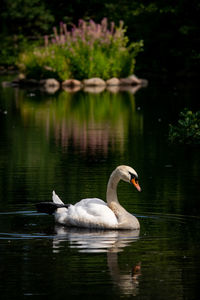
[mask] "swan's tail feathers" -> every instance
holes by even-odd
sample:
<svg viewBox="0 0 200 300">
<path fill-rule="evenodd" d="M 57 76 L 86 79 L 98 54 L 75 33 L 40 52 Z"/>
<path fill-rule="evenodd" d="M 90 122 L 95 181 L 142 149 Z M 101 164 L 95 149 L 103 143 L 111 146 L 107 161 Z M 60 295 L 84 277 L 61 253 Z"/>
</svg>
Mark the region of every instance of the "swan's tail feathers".
<svg viewBox="0 0 200 300">
<path fill-rule="evenodd" d="M 64 204 L 62 201 L 55 192 L 54 190 L 52 194 L 52 199 L 55 204 Z"/>
<path fill-rule="evenodd" d="M 37 211 L 41 213 L 53 214 L 58 208 L 68 208 L 70 204 L 66 204 L 62 203 L 63 204 L 59 204 L 52 202 L 39 202 L 41 203 L 37 203 L 36 206 Z"/>
</svg>

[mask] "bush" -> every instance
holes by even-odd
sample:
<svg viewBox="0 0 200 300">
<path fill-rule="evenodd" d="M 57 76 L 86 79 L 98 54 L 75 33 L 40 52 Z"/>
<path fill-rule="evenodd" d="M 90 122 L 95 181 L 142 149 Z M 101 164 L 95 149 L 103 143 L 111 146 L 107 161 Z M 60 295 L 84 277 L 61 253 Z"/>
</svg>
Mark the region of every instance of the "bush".
<svg viewBox="0 0 200 300">
<path fill-rule="evenodd" d="M 186 109 L 180 113 L 180 118 L 182 118 L 178 120 L 178 125 L 174 126 L 170 124 L 169 133 L 169 138 L 170 142 L 174 143 L 189 144 L 200 144 L 200 110 L 195 113 L 189 110 Z"/>
<path fill-rule="evenodd" d="M 68 60 L 64 57 L 59 49 L 55 47 L 43 48 L 38 48 L 30 49 L 19 56 L 19 61 L 18 66 L 21 71 L 25 74 L 27 78 L 40 79 L 51 78 L 55 78 L 58 80 L 63 80 L 69 77 L 70 75 Z"/>
<path fill-rule="evenodd" d="M 80 19 L 78 27 L 74 25 L 69 32 L 66 25 L 67 24 L 60 23 L 59 34 L 57 28 L 53 28 L 54 33 L 52 37 L 45 36 L 45 47 L 37 47 L 30 51 L 26 51 L 19 56 L 19 67 L 28 77 L 35 78 L 46 78 L 52 76 L 60 80 L 68 79 L 69 77 L 79 79 L 95 77 L 100 77 L 106 80 L 107 79 L 113 77 L 123 77 L 132 74 L 135 66 L 135 58 L 138 52 L 141 51 L 143 45 L 142 41 L 128 45 L 128 39 L 125 35 L 125 30 L 123 27 L 123 23 L 121 20 L 119 27 L 115 28 L 114 22 L 111 23 L 110 28 L 108 28 L 107 20 L 105 17 L 101 22 L 101 24 L 97 24 L 92 20 L 88 23 Z"/>
</svg>

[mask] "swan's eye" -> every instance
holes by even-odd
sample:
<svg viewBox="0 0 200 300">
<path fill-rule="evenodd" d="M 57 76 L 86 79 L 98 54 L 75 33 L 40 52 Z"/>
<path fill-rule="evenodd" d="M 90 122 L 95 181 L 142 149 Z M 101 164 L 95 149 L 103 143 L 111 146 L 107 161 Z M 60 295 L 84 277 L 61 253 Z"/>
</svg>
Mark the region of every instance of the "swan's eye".
<svg viewBox="0 0 200 300">
<path fill-rule="evenodd" d="M 134 178 L 137 183 L 138 181 L 138 177 L 136 177 L 136 175 L 130 172 L 129 173 L 131 177 L 130 180 L 131 182 Z"/>
<path fill-rule="evenodd" d="M 140 188 L 138 180 L 138 176 L 135 175 L 129 172 L 131 176 L 130 183 L 131 183 L 135 186 L 138 191 L 141 191 L 141 188 Z"/>
</svg>

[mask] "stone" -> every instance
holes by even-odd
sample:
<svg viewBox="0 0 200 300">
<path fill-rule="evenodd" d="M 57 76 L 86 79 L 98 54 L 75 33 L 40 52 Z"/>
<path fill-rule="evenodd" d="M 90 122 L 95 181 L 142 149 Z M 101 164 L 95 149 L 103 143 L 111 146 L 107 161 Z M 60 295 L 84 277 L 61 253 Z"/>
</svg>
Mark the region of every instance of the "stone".
<svg viewBox="0 0 200 300">
<path fill-rule="evenodd" d="M 103 92 L 105 90 L 105 86 L 101 85 L 102 86 L 85 86 L 83 89 L 84 92 L 96 94 Z"/>
<path fill-rule="evenodd" d="M 68 87 L 81 86 L 82 85 L 80 81 L 75 79 L 68 79 L 62 82 L 62 87 Z"/>
<path fill-rule="evenodd" d="M 25 80 L 26 78 L 25 74 L 21 73 L 19 73 L 18 78 L 20 80 Z"/>
<path fill-rule="evenodd" d="M 120 79 L 120 85 L 141 85 L 145 86 L 149 83 L 148 82 L 147 80 L 138 78 L 136 75 L 130 75 L 129 77 Z"/>
<path fill-rule="evenodd" d="M 49 94 L 55 94 L 59 89 L 59 87 L 57 86 L 41 86 L 40 89 L 42 91 Z"/>
<path fill-rule="evenodd" d="M 105 86 L 106 84 L 106 83 L 103 79 L 99 78 L 89 78 L 91 79 L 87 79 L 83 80 L 83 84 L 86 86 Z"/>
<path fill-rule="evenodd" d="M 118 85 L 119 86 L 115 85 L 108 85 L 107 88 L 108 91 L 112 93 L 118 93 L 120 90 L 120 86 Z"/>
<path fill-rule="evenodd" d="M 54 78 L 50 78 L 48 79 L 40 80 L 40 84 L 44 86 L 45 87 L 55 87 L 59 88 L 60 87 L 60 83 L 55 79 Z"/>
<path fill-rule="evenodd" d="M 132 75 L 128 77 L 131 81 L 132 79 L 132 84 L 138 84 L 143 86 L 144 87 L 148 85 L 148 80 L 139 78 L 135 75 Z"/>
<path fill-rule="evenodd" d="M 72 93 L 73 93 L 77 92 L 81 90 L 81 86 L 62 86 L 62 89 L 67 92 Z"/>
<path fill-rule="evenodd" d="M 130 79 L 132 82 L 132 84 L 141 84 L 141 82 L 142 80 L 137 77 L 137 76 L 133 74 L 134 75 L 131 75 L 127 78 Z"/>
<path fill-rule="evenodd" d="M 127 78 L 121 78 L 120 81 L 120 85 L 124 85 L 124 86 L 128 85 L 132 85 L 133 83 L 133 81 L 131 79 Z"/>
<path fill-rule="evenodd" d="M 125 92 L 124 91 L 128 92 L 132 94 L 135 94 L 138 90 L 142 88 L 142 85 L 139 84 L 135 85 L 121 85 L 119 89 L 119 91 Z"/>
<path fill-rule="evenodd" d="M 49 79 L 40 80 L 40 85 L 43 87 L 44 91 L 50 94 L 54 94 L 55 93 L 59 90 L 60 86 L 60 84 L 57 80 L 53 78 L 49 78 Z"/>
<path fill-rule="evenodd" d="M 109 79 L 106 81 L 107 86 L 116 86 L 120 85 L 120 80 L 118 78 L 114 77 Z"/>
<path fill-rule="evenodd" d="M 51 94 L 55 94 L 59 89 L 59 87 L 57 86 L 45 86 L 44 89 L 46 93 Z"/>
</svg>

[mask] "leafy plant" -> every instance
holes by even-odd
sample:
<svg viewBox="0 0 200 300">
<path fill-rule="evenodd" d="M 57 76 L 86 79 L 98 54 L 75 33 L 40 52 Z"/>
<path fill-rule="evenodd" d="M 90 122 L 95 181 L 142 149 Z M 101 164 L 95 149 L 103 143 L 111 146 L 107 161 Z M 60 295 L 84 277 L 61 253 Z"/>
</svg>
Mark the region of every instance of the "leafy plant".
<svg viewBox="0 0 200 300">
<path fill-rule="evenodd" d="M 169 141 L 173 143 L 190 144 L 200 144 L 200 111 L 198 111 L 194 113 L 188 109 L 184 109 L 180 114 L 180 118 L 177 125 L 171 125 L 170 123 L 169 134 Z"/>
<path fill-rule="evenodd" d="M 126 30 L 123 28 L 123 24 L 122 20 L 117 28 L 112 21 L 109 27 L 108 22 L 106 18 L 104 18 L 99 25 L 93 21 L 85 22 L 84 20 L 80 20 L 77 28 L 74 24 L 69 31 L 66 24 L 60 23 L 59 33 L 56 27 L 53 28 L 53 36 L 45 36 L 45 47 L 37 47 L 30 51 L 26 51 L 20 55 L 19 62 L 19 66 L 24 73 L 29 77 L 36 78 L 45 78 L 51 75 L 60 80 L 66 79 L 72 77 L 79 79 L 95 77 L 100 77 L 106 80 L 111 77 L 116 77 L 127 76 L 133 73 L 135 62 L 135 58 L 138 52 L 142 49 L 143 43 L 142 41 L 128 45 L 128 39 L 125 35 Z"/>
<path fill-rule="evenodd" d="M 61 51 L 55 47 L 45 48 L 41 48 L 38 47 L 31 49 L 21 54 L 20 53 L 18 65 L 21 71 L 25 73 L 27 78 L 40 79 L 50 78 L 54 77 L 58 80 L 64 80 L 70 76 L 68 61 L 63 55 Z"/>
</svg>

